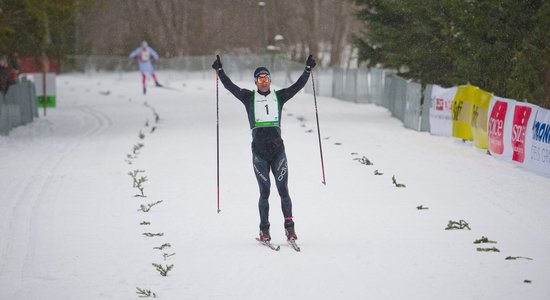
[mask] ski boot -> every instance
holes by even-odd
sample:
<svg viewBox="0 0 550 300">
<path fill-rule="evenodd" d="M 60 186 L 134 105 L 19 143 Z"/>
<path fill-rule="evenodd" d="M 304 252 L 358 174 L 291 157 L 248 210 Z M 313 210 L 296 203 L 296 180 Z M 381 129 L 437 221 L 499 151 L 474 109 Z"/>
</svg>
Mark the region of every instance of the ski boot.
<svg viewBox="0 0 550 300">
<path fill-rule="evenodd" d="M 259 236 L 259 240 L 265 242 L 265 241 L 269 241 L 271 240 L 270 231 L 269 233 L 269 228 L 261 230 L 260 231 Z"/>
<path fill-rule="evenodd" d="M 145 95 L 147 90 L 146 87 L 143 87 L 143 94 Z"/>
<path fill-rule="evenodd" d="M 294 229 L 294 226 L 290 226 L 292 227 L 286 227 L 285 229 L 285 233 L 288 241 L 289 240 L 297 240 L 297 236 Z"/>
<path fill-rule="evenodd" d="M 154 83 L 156 84 L 155 85 L 158 87 L 163 87 L 162 83 L 161 85 L 158 81 Z"/>
</svg>

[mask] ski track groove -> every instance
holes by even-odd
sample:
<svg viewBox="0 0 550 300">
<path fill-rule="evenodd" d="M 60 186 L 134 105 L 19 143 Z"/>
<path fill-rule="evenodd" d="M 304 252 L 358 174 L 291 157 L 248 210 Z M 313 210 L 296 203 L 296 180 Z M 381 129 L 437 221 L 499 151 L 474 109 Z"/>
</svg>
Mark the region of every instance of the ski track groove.
<svg viewBox="0 0 550 300">
<path fill-rule="evenodd" d="M 53 211 L 46 208 L 56 203 L 46 203 L 48 198 L 43 196 L 52 191 L 52 182 L 56 177 L 59 166 L 85 141 L 98 136 L 105 132 L 113 123 L 110 117 L 96 109 L 88 106 L 81 106 L 76 109 L 82 114 L 74 119 L 84 123 L 63 145 L 59 146 L 59 151 L 50 151 L 47 157 L 42 157 L 30 175 L 6 198 L 11 199 L 17 199 L 10 211 L 9 217 L 10 223 L 7 236 L 2 238 L 5 242 L 0 261 L 0 279 L 7 276 L 20 278 L 31 277 L 49 279 L 38 275 L 33 271 L 37 247 L 37 228 L 48 231 L 46 236 L 52 236 L 52 226 L 44 226 L 44 224 L 37 224 L 37 220 L 47 220 L 53 222 L 52 217 L 44 218 L 36 218 L 40 214 L 52 215 Z M 47 176 L 38 176 L 41 174 L 47 174 Z M 44 235 L 40 236 L 44 240 Z"/>
</svg>

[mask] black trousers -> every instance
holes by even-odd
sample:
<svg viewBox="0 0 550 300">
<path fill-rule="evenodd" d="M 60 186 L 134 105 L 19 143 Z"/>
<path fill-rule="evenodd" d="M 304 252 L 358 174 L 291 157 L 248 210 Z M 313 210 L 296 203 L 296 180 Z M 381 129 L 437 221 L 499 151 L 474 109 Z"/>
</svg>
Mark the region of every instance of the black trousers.
<svg viewBox="0 0 550 300">
<path fill-rule="evenodd" d="M 295 226 L 292 217 L 292 204 L 288 189 L 288 164 L 285 151 L 284 150 L 284 146 L 278 149 L 278 153 L 267 158 L 258 154 L 253 148 L 253 166 L 259 188 L 260 194 L 258 206 L 259 206 L 260 222 L 260 230 L 269 229 L 270 225 L 269 218 L 269 198 L 271 185 L 270 178 L 270 170 L 273 174 L 274 178 L 279 195 L 281 199 L 281 207 L 285 219 L 284 228 Z"/>
</svg>

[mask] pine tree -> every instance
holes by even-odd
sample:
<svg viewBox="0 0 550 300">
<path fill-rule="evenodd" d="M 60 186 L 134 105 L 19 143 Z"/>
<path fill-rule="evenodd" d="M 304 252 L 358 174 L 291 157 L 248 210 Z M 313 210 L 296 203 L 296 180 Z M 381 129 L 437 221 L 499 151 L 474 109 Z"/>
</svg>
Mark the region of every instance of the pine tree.
<svg viewBox="0 0 550 300">
<path fill-rule="evenodd" d="M 351 0 L 360 7 L 357 17 L 365 23 L 365 31 L 362 36 L 355 38 L 355 43 L 359 50 L 359 60 L 367 61 L 370 66 L 380 65 L 385 68 L 397 70 L 400 76 L 413 79 L 424 83 L 432 83 L 447 86 L 471 83 L 500 96 L 518 99 L 525 99 L 543 106 L 550 108 L 550 52 L 549 48 L 550 8 L 548 1 L 538 0 L 517 1 L 513 0 L 491 1 L 487 0 L 473 1 L 431 0 L 405 1 L 389 0 Z"/>
</svg>

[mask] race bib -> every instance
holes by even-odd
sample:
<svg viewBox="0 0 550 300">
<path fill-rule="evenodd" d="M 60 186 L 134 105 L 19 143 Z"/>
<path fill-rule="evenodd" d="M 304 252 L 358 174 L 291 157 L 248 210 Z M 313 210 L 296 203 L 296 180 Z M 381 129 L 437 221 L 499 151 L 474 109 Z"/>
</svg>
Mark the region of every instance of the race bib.
<svg viewBox="0 0 550 300">
<path fill-rule="evenodd" d="M 271 92 L 268 96 L 264 96 L 255 91 L 254 98 L 254 114 L 255 122 L 254 127 L 264 127 L 279 126 L 279 108 L 277 96 L 275 91 Z"/>
<path fill-rule="evenodd" d="M 141 60 L 144 61 L 149 61 L 150 59 L 150 52 L 147 50 L 142 50 L 141 53 Z"/>
</svg>

